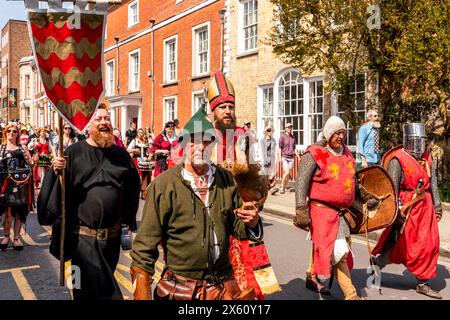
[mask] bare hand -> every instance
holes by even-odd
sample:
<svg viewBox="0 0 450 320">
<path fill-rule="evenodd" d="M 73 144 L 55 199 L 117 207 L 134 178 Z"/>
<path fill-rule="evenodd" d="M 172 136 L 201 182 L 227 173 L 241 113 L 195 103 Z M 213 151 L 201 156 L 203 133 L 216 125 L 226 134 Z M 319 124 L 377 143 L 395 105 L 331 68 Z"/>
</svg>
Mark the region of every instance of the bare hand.
<svg viewBox="0 0 450 320">
<path fill-rule="evenodd" d="M 365 159 L 362 159 L 362 168 L 367 168 L 368 166 L 368 165 Z"/>
<path fill-rule="evenodd" d="M 244 202 L 242 208 L 241 208 L 235 210 L 235 214 L 243 221 L 245 225 L 251 228 L 255 228 L 257 225 L 259 221 L 259 210 L 253 202 Z"/>
<path fill-rule="evenodd" d="M 63 157 L 55 157 L 54 160 L 53 164 L 53 168 L 56 174 L 60 174 L 66 167 L 66 159 Z"/>
<path fill-rule="evenodd" d="M 443 212 L 441 211 L 443 210 L 436 210 L 435 213 L 437 221 L 438 222 L 441 220 Z"/>
</svg>

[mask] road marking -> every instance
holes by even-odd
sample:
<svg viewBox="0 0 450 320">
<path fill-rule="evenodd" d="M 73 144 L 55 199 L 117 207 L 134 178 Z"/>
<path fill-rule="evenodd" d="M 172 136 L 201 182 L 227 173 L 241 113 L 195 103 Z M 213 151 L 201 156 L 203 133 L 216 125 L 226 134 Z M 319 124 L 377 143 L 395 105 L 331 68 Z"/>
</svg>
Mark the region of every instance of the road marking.
<svg viewBox="0 0 450 320">
<path fill-rule="evenodd" d="M 274 221 L 282 223 L 288 225 L 292 226 L 293 228 L 297 228 L 288 220 L 287 220 L 280 218 L 274 217 L 270 215 L 265 214 L 261 214 L 261 216 L 265 219 Z M 364 238 L 364 240 L 357 238 L 353 235 L 351 239 L 352 243 L 357 243 L 366 246 L 367 244 L 366 240 Z M 441 264 L 450 269 L 450 263 L 447 262 L 439 258 L 438 261 Z M 378 242 L 371 239 L 369 239 L 369 243 L 372 245 L 376 245 L 377 243 Z"/>
<path fill-rule="evenodd" d="M 37 299 L 32 290 L 22 271 L 25 270 L 36 269 L 41 267 L 37 265 L 33 265 L 33 266 L 22 267 L 3 270 L 0 270 L 0 273 L 11 273 L 14 280 L 24 300 L 37 300 Z"/>
<path fill-rule="evenodd" d="M 114 271 L 114 275 L 119 284 L 120 284 L 130 293 L 132 293 L 132 285 L 130 280 L 125 277 L 120 273 L 117 270 L 115 273 Z"/>
<path fill-rule="evenodd" d="M 48 226 L 42 226 L 44 225 L 40 226 L 50 235 L 52 235 L 52 227 Z"/>
<path fill-rule="evenodd" d="M 25 243 L 31 246 L 49 246 L 51 242 L 39 243 L 34 242 L 30 235 L 27 233 L 26 233 L 22 235 L 21 236 Z"/>
</svg>

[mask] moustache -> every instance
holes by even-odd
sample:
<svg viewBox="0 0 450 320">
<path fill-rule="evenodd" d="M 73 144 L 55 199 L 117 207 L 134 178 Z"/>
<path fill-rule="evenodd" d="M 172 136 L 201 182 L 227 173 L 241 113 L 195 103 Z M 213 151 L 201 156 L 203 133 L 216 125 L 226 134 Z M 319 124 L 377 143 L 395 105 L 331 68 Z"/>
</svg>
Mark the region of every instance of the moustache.
<svg viewBox="0 0 450 320">
<path fill-rule="evenodd" d="M 104 132 L 110 132 L 111 130 L 111 128 L 107 126 L 99 126 L 98 129 L 99 131 Z"/>
</svg>

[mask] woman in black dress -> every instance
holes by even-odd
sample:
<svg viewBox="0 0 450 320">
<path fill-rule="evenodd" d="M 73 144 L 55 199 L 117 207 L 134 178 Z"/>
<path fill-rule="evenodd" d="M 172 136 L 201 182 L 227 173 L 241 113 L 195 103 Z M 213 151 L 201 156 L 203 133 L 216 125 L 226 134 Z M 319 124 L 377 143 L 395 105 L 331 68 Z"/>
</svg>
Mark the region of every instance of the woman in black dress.
<svg viewBox="0 0 450 320">
<path fill-rule="evenodd" d="M 31 172 L 32 160 L 29 151 L 26 146 L 20 144 L 19 128 L 16 125 L 8 124 L 3 132 L 1 149 L 0 150 L 0 184 L 1 188 L 0 199 L 0 215 L 2 215 L 3 228 L 4 236 L 0 244 L 0 249 L 3 250 L 7 249 L 11 240 L 10 232 L 12 221 L 14 219 L 14 229 L 13 248 L 16 250 L 23 250 L 23 245 L 19 238 L 22 225 L 25 221 L 28 214 L 32 209 L 33 197 L 33 185 Z"/>
</svg>

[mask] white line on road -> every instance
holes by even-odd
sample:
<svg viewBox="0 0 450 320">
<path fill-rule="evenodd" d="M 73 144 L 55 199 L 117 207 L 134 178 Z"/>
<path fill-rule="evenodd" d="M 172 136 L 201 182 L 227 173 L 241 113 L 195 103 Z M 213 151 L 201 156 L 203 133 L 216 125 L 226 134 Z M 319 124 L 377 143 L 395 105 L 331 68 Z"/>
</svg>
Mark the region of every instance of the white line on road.
<svg viewBox="0 0 450 320">
<path fill-rule="evenodd" d="M 293 226 L 291 227 L 296 228 L 292 223 L 290 220 L 288 220 L 281 218 L 275 217 L 271 215 L 263 214 L 260 215 L 265 219 L 274 221 L 285 224 L 286 225 Z M 366 245 L 366 240 L 362 240 L 355 237 L 352 237 L 351 241 L 354 243 L 357 243 L 362 245 Z M 439 258 L 438 260 L 439 264 L 440 264 L 450 269 L 450 263 L 443 260 L 444 259 Z M 377 242 L 373 240 L 369 239 L 370 244 L 375 246 Z"/>
<path fill-rule="evenodd" d="M 33 265 L 33 266 L 22 267 L 9 269 L 5 270 L 0 270 L 0 273 L 11 273 L 12 276 L 19 290 L 22 295 L 24 300 L 37 300 L 37 299 L 32 290 L 22 271 L 25 270 L 41 268 L 37 265 Z"/>
</svg>

